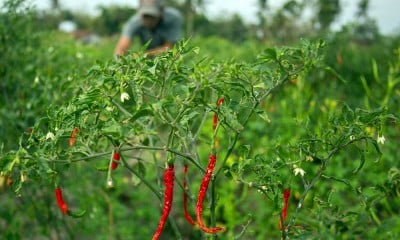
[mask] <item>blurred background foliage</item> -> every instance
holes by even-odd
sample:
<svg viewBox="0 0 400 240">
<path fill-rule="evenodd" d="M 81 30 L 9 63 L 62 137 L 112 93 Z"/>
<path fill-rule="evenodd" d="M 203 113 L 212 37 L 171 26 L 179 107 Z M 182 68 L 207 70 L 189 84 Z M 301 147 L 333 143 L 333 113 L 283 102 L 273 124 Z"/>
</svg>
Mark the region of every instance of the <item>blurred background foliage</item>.
<svg viewBox="0 0 400 240">
<path fill-rule="evenodd" d="M 345 116 L 342 107 L 361 108 L 372 111 L 384 108 L 398 117 L 400 102 L 399 80 L 400 76 L 400 34 L 382 35 L 374 20 L 368 14 L 369 0 L 360 0 L 355 20 L 336 31 L 329 30 L 342 11 L 341 0 L 288 1 L 279 9 L 272 11 L 267 0 L 259 0 L 258 24 L 246 24 L 239 15 L 210 20 L 202 13 L 207 1 L 197 0 L 171 1 L 167 3 L 176 7 L 185 14 L 185 36 L 191 38 L 191 44 L 200 48 L 198 59 L 204 58 L 211 62 L 240 62 L 253 63 L 265 48 L 282 45 L 297 46 L 302 38 L 313 40 L 324 39 L 326 43 L 323 54 L 326 70 L 316 70 L 292 80 L 282 89 L 269 97 L 263 105 L 270 123 L 267 127 L 259 121 L 252 121 L 239 141 L 253 144 L 251 152 L 271 157 L 258 159 L 266 162 L 291 156 L 289 149 L 310 131 L 319 134 L 330 127 L 335 115 Z M 20 136 L 29 130 L 40 117 L 46 115 L 48 106 L 62 105 L 80 91 L 75 85 L 84 83 L 84 77 L 94 64 L 111 59 L 116 40 L 123 24 L 136 10 L 119 6 L 99 6 L 100 16 L 92 16 L 63 9 L 60 1 L 52 0 L 53 10 L 37 11 L 23 0 L 4 1 L 0 15 L 0 145 L 0 156 L 17 149 L 21 143 Z M 116 172 L 117 186 L 113 191 L 106 189 L 104 175 L 93 168 L 77 164 L 62 173 L 68 203 L 87 209 L 85 217 L 77 219 L 63 217 L 54 204 L 53 187 L 38 179 L 26 180 L 30 183 L 17 196 L 13 193 L 15 182 L 22 181 L 21 176 L 0 176 L 0 238 L 8 239 L 144 239 L 153 233 L 148 224 L 155 224 L 159 216 L 158 201 L 151 192 L 125 171 Z M 306 209 L 298 218 L 305 225 L 297 228 L 303 239 L 335 239 L 339 235 L 343 239 L 397 239 L 400 235 L 399 201 L 400 174 L 398 143 L 400 139 L 400 128 L 398 122 L 392 118 L 380 124 L 381 129 L 373 127 L 366 129 L 373 135 L 384 134 L 387 142 L 381 146 L 382 156 L 368 149 L 366 156 L 367 160 L 359 173 L 353 173 L 360 163 L 359 148 L 355 147 L 338 155 L 331 163 L 326 179 L 316 186 L 305 201 Z M 228 174 L 218 180 L 220 220 L 229 228 L 225 239 L 277 239 L 280 235 L 278 228 L 278 206 L 261 194 L 242 182 L 231 180 Z M 186 223 L 178 207 L 172 213 L 185 239 L 199 239 L 205 237 Z M 300 197 L 302 184 L 293 183 L 290 212 L 294 211 Z M 67 33 L 58 31 L 59 24 L 65 20 L 76 22 L 79 32 Z M 81 39 L 89 34 L 97 34 L 102 40 L 90 45 Z M 298 21 L 304 10 L 311 7 L 314 16 L 308 21 Z M 317 164 L 304 169 L 310 175 L 316 168 Z M 171 229 L 167 227 L 163 236 L 174 236 Z M 199 176 L 193 175 L 192 182 L 199 182 Z M 149 172 L 147 177 L 155 179 Z M 177 199 L 176 207 L 182 203 Z M 294 175 L 289 172 L 282 176 Z M 239 158 L 239 150 L 234 156 Z"/>
</svg>

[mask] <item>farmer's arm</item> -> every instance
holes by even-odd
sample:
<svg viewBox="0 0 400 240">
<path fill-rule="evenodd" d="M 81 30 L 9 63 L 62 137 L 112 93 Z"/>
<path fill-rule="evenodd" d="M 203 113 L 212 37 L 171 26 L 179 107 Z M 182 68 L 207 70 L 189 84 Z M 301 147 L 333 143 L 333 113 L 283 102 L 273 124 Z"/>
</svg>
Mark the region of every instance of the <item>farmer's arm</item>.
<svg viewBox="0 0 400 240">
<path fill-rule="evenodd" d="M 118 41 L 114 50 L 114 55 L 117 56 L 126 54 L 128 50 L 132 44 L 132 38 L 136 35 L 139 28 L 141 24 L 140 18 L 141 17 L 137 14 L 132 17 L 124 24 L 121 35 Z"/>
<path fill-rule="evenodd" d="M 165 52 L 172 48 L 174 44 L 171 42 L 167 42 L 162 45 L 158 47 L 151 49 L 145 52 L 149 56 L 155 56 Z"/>
<path fill-rule="evenodd" d="M 117 56 L 124 55 L 127 51 L 131 45 L 131 39 L 125 36 L 121 36 L 120 39 L 119 39 L 114 51 L 114 55 Z"/>
</svg>

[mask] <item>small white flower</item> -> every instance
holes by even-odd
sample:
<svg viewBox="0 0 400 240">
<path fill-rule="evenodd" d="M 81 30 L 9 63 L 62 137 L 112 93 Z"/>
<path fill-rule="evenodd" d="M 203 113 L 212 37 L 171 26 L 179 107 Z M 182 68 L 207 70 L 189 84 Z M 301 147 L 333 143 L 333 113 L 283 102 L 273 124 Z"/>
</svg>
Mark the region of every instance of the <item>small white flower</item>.
<svg viewBox="0 0 400 240">
<path fill-rule="evenodd" d="M 109 106 L 107 106 L 106 109 L 106 111 L 111 112 L 113 111 L 113 107 Z"/>
<path fill-rule="evenodd" d="M 126 100 L 129 100 L 130 98 L 129 94 L 125 92 L 122 92 L 120 98 L 122 103 L 123 102 Z"/>
<path fill-rule="evenodd" d="M 52 132 L 48 132 L 46 135 L 46 140 L 50 139 L 51 140 L 55 140 L 55 136 Z"/>
<path fill-rule="evenodd" d="M 384 136 L 382 135 L 383 136 L 378 135 L 377 140 L 378 143 L 383 144 L 384 144 L 386 140 Z"/>
<path fill-rule="evenodd" d="M 348 138 L 350 138 L 350 142 L 351 141 L 355 140 L 355 136 L 353 135 L 352 135 Z"/>
<path fill-rule="evenodd" d="M 300 203 L 298 203 L 297 208 L 299 208 L 299 210 L 302 206 L 302 204 Z"/>
<path fill-rule="evenodd" d="M 38 84 L 40 80 L 38 76 L 37 75 L 34 79 L 34 84 Z"/>
<path fill-rule="evenodd" d="M 107 182 L 107 186 L 108 188 L 112 188 L 114 185 L 113 184 L 113 180 L 112 179 L 108 179 Z"/>
<path fill-rule="evenodd" d="M 300 175 L 302 177 L 304 176 L 306 172 L 301 168 L 300 168 L 296 165 L 292 166 L 294 167 L 293 173 L 294 171 L 295 176 Z"/>
</svg>

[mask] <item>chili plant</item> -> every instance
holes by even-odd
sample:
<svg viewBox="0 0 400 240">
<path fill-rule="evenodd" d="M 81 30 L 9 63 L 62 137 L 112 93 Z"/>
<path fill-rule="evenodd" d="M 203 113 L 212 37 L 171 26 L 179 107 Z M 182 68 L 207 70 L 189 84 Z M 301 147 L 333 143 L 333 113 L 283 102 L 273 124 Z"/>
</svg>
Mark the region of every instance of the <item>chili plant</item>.
<svg viewBox="0 0 400 240">
<path fill-rule="evenodd" d="M 191 46 L 189 41 L 183 41 L 166 54 L 150 59 L 141 54 L 129 55 L 95 65 L 81 78 L 76 86 L 76 96 L 62 105 L 49 107 L 46 115 L 36 121 L 30 133 L 23 135 L 18 149 L 1 156 L 2 175 L 26 176 L 31 179 L 41 179 L 51 182 L 74 166 L 97 169 L 101 172 L 108 171 L 103 180 L 109 188 L 116 188 L 114 181 L 119 182 L 118 173 L 123 169 L 154 194 L 156 200 L 163 203 L 162 212 L 154 240 L 162 234 L 171 238 L 182 238 L 181 225 L 170 215 L 174 213 L 173 202 L 174 168 L 190 166 L 195 179 L 204 175 L 203 181 L 174 185 L 184 188 L 199 188 L 196 206 L 196 223 L 193 229 L 200 232 L 197 236 L 216 238 L 216 234 L 229 238 L 236 230 L 225 225 L 229 220 L 222 214 L 218 186 L 225 186 L 221 179 L 227 176 L 258 190 L 274 203 L 271 207 L 275 213 L 275 225 L 280 213 L 283 223 L 287 214 L 290 218 L 282 229 L 282 237 L 297 234 L 296 230 L 303 230 L 296 221 L 308 194 L 320 179 L 337 179 L 324 173 L 335 155 L 351 144 L 356 143 L 376 146 L 375 142 L 363 132 L 363 126 L 376 124 L 377 119 L 384 119 L 385 110 L 372 113 L 359 111 L 351 116 L 352 111 L 344 107 L 343 120 L 332 120 L 333 127 L 324 136 L 310 135 L 308 139 L 275 148 L 282 161 L 267 162 L 262 154 L 252 158 L 242 152 L 252 149 L 243 143 L 243 136 L 252 121 L 260 121 L 265 125 L 269 124 L 269 116 L 263 105 L 287 83 L 303 77 L 309 70 L 322 67 L 320 50 L 325 44 L 321 41 L 313 43 L 305 41 L 298 47 L 285 47 L 267 49 L 261 53 L 256 63 L 228 62 L 216 63 L 197 58 L 198 48 Z M 292 189 L 299 177 L 305 189 L 298 199 L 298 206 L 294 212 L 286 197 L 282 200 L 276 196 L 281 195 L 283 187 Z M 163 174 L 162 170 L 167 158 L 175 161 Z M 18 180 L 14 185 L 17 193 L 25 183 Z M 304 157 L 313 161 L 310 171 L 302 169 L 308 164 Z M 186 209 L 194 209 L 183 195 Z M 282 177 L 279 170 L 294 173 Z M 237 238 L 245 234 L 246 228 L 237 234 Z M 119 171 L 112 171 L 122 162 Z M 367 147 L 359 146 L 363 154 Z M 212 151 L 208 162 L 203 162 Z M 257 143 L 249 142 L 255 145 L 261 151 Z M 363 167 L 361 163 L 356 172 Z M 164 188 L 164 199 L 161 193 Z"/>
</svg>

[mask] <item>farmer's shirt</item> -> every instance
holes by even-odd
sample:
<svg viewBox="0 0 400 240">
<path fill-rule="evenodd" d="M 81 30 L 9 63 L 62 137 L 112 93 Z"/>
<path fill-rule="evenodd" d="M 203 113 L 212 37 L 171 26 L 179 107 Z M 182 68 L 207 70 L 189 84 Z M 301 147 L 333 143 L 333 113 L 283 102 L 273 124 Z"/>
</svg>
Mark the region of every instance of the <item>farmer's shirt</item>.
<svg viewBox="0 0 400 240">
<path fill-rule="evenodd" d="M 143 24 L 141 19 L 141 15 L 137 13 L 128 20 L 123 27 L 122 32 L 122 36 L 126 37 L 130 39 L 136 36 L 140 39 L 141 43 L 144 44 L 151 40 L 150 44 L 148 46 L 148 50 L 162 45 L 168 42 L 175 43 L 179 41 L 182 36 L 182 17 L 179 11 L 173 8 L 168 7 L 165 8 L 161 19 L 158 25 L 153 29 L 149 29 L 145 28 Z"/>
</svg>

